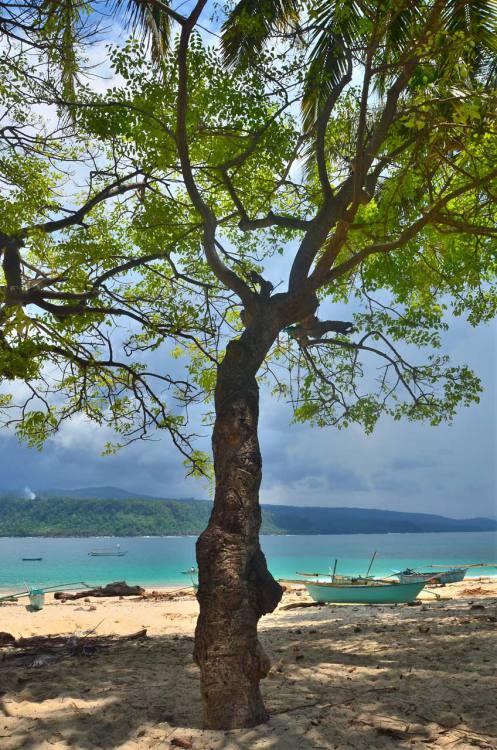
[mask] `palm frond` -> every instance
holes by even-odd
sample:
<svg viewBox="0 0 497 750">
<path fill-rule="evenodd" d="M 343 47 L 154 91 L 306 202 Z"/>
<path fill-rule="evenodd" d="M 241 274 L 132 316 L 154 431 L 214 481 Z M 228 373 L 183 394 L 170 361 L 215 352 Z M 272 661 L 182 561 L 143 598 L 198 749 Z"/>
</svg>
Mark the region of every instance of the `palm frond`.
<svg viewBox="0 0 497 750">
<path fill-rule="evenodd" d="M 314 30 L 311 41 L 313 45 L 310 52 L 310 59 L 305 86 L 302 106 L 305 132 L 310 132 L 324 104 L 335 89 L 339 86 L 349 67 L 351 50 L 360 41 L 363 16 L 362 3 L 352 0 L 321 0 L 317 5 L 313 14 Z"/>
<path fill-rule="evenodd" d="M 473 0 L 463 3 L 463 8 L 452 0 L 448 0 L 446 12 L 447 20 L 447 27 L 451 30 L 456 30 L 470 35 L 474 43 L 473 48 L 468 48 L 468 53 L 472 58 L 472 75 L 477 78 L 490 88 L 495 88 L 497 84 L 497 4 L 496 0 Z"/>
<path fill-rule="evenodd" d="M 126 24 L 134 33 L 138 33 L 149 45 L 152 56 L 155 61 L 159 61 L 166 51 L 169 43 L 171 32 L 171 18 L 166 9 L 169 4 L 166 0 L 153 1 L 149 0 L 107 0 L 107 4 L 111 6 L 117 14 L 122 16 Z"/>
<path fill-rule="evenodd" d="M 446 0 L 445 6 L 443 10 L 443 17 L 444 27 L 449 31 L 453 33 L 458 31 L 469 32 L 478 38 L 483 42 L 495 46 L 496 44 L 495 36 L 497 32 L 497 0 Z"/>
<path fill-rule="evenodd" d="M 480 64 L 480 73 L 484 83 L 487 88 L 493 89 L 497 88 L 497 54 L 493 54 L 491 55 L 485 54 Z"/>
<path fill-rule="evenodd" d="M 59 64 L 63 96 L 66 101 L 74 101 L 79 67 L 78 55 L 77 51 L 83 16 L 88 11 L 88 3 L 83 0 L 46 0 L 40 7 L 41 14 L 40 19 L 40 31 L 45 38 L 50 40 L 51 57 Z"/>
<path fill-rule="evenodd" d="M 454 36 L 458 35 L 465 42 L 463 48 L 455 49 L 455 55 L 445 54 L 441 55 L 437 70 L 437 75 L 442 75 L 455 67 L 463 77 L 494 89 L 497 84 L 497 0 L 446 0 L 442 14 L 442 27 L 448 35 Z"/>
<path fill-rule="evenodd" d="M 406 2 L 403 6 L 399 4 L 394 4 L 388 9 L 388 15 L 386 19 L 385 44 L 386 51 L 390 53 L 400 51 L 404 51 L 412 39 L 412 33 L 413 23 L 419 22 L 422 17 L 422 10 L 420 6 L 415 3 Z"/>
<path fill-rule="evenodd" d="M 240 0 L 235 7 L 222 27 L 222 48 L 226 62 L 231 65 L 245 62 L 261 51 L 264 45 L 274 31 L 279 30 L 285 30 L 290 24 L 298 20 L 298 0 Z"/>
<path fill-rule="evenodd" d="M 388 87 L 397 71 L 395 61 L 409 52 L 423 22 L 423 10 L 420 4 L 410 2 L 406 0 L 403 5 L 399 3 L 386 6 L 384 15 L 381 21 L 384 30 L 383 45 L 383 62 L 386 73 L 375 76 L 374 88 L 380 97 L 384 96 Z M 388 65 L 392 66 L 389 71 Z"/>
<path fill-rule="evenodd" d="M 380 55 L 385 72 L 376 72 L 373 85 L 377 95 L 383 96 L 397 70 L 397 62 L 410 51 L 424 24 L 429 3 L 416 3 L 409 0 L 398 0 L 394 3 L 379 3 L 375 0 L 315 0 L 305 5 L 297 0 L 239 0 L 223 27 L 222 45 L 227 64 L 250 63 L 274 34 L 305 21 L 309 34 L 308 65 L 302 104 L 305 131 L 310 134 L 319 114 L 346 74 L 352 56 L 357 63 L 365 56 L 365 49 L 372 41 L 374 34 L 378 34 L 377 62 Z M 473 40 L 474 46 L 468 45 L 468 61 L 471 56 L 471 69 L 489 85 L 497 83 L 497 0 L 445 0 L 441 8 L 441 27 L 450 35 L 461 31 Z M 455 64 L 450 54 L 440 62 L 431 62 L 435 77 L 446 67 Z"/>
</svg>

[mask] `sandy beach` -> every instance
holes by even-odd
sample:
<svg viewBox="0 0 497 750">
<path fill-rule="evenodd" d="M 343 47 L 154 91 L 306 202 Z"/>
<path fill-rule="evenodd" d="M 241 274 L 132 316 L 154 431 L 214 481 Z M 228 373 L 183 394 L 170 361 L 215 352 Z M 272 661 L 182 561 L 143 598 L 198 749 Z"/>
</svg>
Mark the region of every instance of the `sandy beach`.
<svg viewBox="0 0 497 750">
<path fill-rule="evenodd" d="M 0 605 L 0 631 L 19 637 L 73 635 L 72 647 L 46 648 L 29 642 L 21 648 L 10 645 L 0 646 L 0 747 L 4 750 L 58 750 L 75 749 L 138 750 L 183 747 L 198 750 L 332 750 L 382 748 L 456 748 L 497 748 L 497 579 L 479 578 L 437 589 L 441 599 L 423 593 L 419 606 L 332 606 L 286 609 L 288 605 L 311 601 L 304 590 L 288 589 L 277 611 L 261 620 L 260 638 L 274 665 L 262 688 L 272 720 L 254 729 L 225 732 L 202 731 L 198 670 L 191 657 L 197 603 L 192 591 L 164 592 L 157 598 L 104 599 L 88 598 L 62 604 L 49 597 L 42 612 L 27 613 L 24 600 Z M 115 637 L 92 644 L 94 636 L 128 636 L 146 628 L 148 635 L 130 641 Z"/>
</svg>

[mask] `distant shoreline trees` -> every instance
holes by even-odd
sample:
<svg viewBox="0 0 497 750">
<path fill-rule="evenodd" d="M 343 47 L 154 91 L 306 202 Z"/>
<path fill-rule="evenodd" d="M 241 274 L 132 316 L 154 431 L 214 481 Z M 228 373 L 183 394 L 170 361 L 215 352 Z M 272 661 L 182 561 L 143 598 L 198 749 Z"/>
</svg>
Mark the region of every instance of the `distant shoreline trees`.
<svg viewBox="0 0 497 750">
<path fill-rule="evenodd" d="M 0 537 L 32 537 L 152 536 L 198 535 L 208 522 L 212 507 L 207 501 L 191 501 L 94 498 L 83 499 L 42 494 L 34 500 L 6 494 L 0 496 Z M 375 510 L 262 505 L 262 533 L 277 535 L 419 533 L 489 531 L 497 530 L 497 522 L 490 519 L 453 519 L 427 514 L 406 513 Z"/>
</svg>

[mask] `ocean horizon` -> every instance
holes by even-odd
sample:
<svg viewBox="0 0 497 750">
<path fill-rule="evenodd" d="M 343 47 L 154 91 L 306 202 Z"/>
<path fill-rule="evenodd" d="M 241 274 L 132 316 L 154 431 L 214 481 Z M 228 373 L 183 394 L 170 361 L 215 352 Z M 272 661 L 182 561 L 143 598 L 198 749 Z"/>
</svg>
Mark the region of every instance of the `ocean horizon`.
<svg viewBox="0 0 497 750">
<path fill-rule="evenodd" d="M 36 587 L 83 582 L 94 586 L 125 579 L 129 584 L 147 586 L 189 585 L 190 578 L 182 573 L 195 565 L 195 536 L 109 537 L 0 537 L 0 589 L 7 591 L 20 590 L 27 584 Z M 337 559 L 336 573 L 344 574 L 365 574 L 375 551 L 376 555 L 371 571 L 375 576 L 386 576 L 406 567 L 421 569 L 435 564 L 450 567 L 481 562 L 497 563 L 497 531 L 482 532 L 447 532 L 319 535 L 261 535 L 261 545 L 268 561 L 268 566 L 275 578 L 294 578 L 297 571 L 328 573 Z M 127 554 L 122 557 L 91 557 L 88 552 L 107 550 L 116 551 L 118 546 Z M 467 576 L 489 575 L 497 576 L 497 568 L 469 568 Z M 42 561 L 22 562 L 23 557 L 41 557 Z"/>
</svg>

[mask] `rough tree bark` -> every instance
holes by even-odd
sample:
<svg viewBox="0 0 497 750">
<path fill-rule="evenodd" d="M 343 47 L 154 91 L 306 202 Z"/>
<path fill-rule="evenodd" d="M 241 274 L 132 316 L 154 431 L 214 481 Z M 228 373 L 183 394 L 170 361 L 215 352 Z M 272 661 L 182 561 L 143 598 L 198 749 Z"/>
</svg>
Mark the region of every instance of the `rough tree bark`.
<svg viewBox="0 0 497 750">
<path fill-rule="evenodd" d="M 262 464 L 257 432 L 259 407 L 259 396 L 256 374 L 266 354 L 276 337 L 278 329 L 267 323 L 251 325 L 238 340 L 230 343 L 223 361 L 219 367 L 215 399 L 216 417 L 213 435 L 213 450 L 216 487 L 213 511 L 208 526 L 197 542 L 200 613 L 195 634 L 195 658 L 200 668 L 205 728 L 225 729 L 252 726 L 268 719 L 258 684 L 269 670 L 269 661 L 257 637 L 257 625 L 261 616 L 274 610 L 281 598 L 282 589 L 269 572 L 259 542 L 261 516 L 259 497 Z"/>
</svg>

